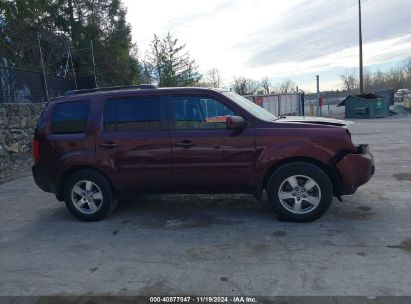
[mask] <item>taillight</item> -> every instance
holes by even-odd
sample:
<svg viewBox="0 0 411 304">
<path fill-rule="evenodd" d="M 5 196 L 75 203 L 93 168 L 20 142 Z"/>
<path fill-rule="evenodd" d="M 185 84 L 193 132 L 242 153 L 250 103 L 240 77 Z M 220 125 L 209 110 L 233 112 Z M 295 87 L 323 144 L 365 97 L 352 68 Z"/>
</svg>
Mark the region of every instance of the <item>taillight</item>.
<svg viewBox="0 0 411 304">
<path fill-rule="evenodd" d="M 34 139 L 33 142 L 33 154 L 34 160 L 36 164 L 39 163 L 40 159 L 39 148 L 39 143 L 37 139 Z"/>
</svg>

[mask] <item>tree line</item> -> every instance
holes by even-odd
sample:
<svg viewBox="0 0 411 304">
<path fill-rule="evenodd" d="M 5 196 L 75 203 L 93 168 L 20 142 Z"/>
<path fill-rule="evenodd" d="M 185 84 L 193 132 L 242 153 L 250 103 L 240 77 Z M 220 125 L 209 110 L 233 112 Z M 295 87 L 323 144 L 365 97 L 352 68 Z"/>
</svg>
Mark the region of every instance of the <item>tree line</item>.
<svg viewBox="0 0 411 304">
<path fill-rule="evenodd" d="M 411 57 L 401 61 L 401 63 L 387 71 L 378 70 L 372 73 L 369 69 L 365 69 L 363 77 L 364 85 L 364 92 L 373 92 L 379 89 L 392 89 L 396 90 L 404 88 L 411 88 Z M 340 76 L 341 78 L 343 89 L 348 92 L 354 94 L 359 92 L 359 78 L 357 72 L 354 70 L 347 70 Z"/>
<path fill-rule="evenodd" d="M 291 80 L 287 79 L 278 84 L 274 84 L 265 76 L 259 81 L 242 76 L 234 77 L 231 81 L 225 82 L 218 69 L 214 68 L 201 75 L 195 61 L 186 50 L 186 45 L 182 43 L 170 33 L 162 37 L 154 35 L 148 50 L 142 53 L 132 41 L 131 26 L 126 20 L 126 9 L 120 0 L 1 0 L 0 5 L 0 65 L 17 68 L 36 70 L 40 70 L 39 44 L 43 53 L 45 71 L 50 74 L 77 80 L 80 87 L 94 87 L 94 74 L 96 74 L 97 86 L 127 85 L 147 83 L 155 83 L 161 86 L 193 86 L 216 87 L 229 86 L 236 92 L 242 95 L 280 93 L 291 93 L 296 91 L 296 84 Z M 365 70 L 364 79 L 366 92 L 381 88 L 398 88 L 411 87 L 411 57 L 398 66 L 387 72 L 378 71 L 373 73 Z M 353 93 L 358 92 L 358 78 L 354 72 L 348 71 L 341 76 L 344 90 Z"/>
<path fill-rule="evenodd" d="M 181 43 L 169 32 L 163 38 L 155 34 L 147 51 L 141 53 L 136 44 L 132 42 L 131 27 L 126 20 L 127 11 L 120 0 L 6 0 L 0 2 L 0 65 L 23 69 L 40 70 L 40 46 L 42 51 L 46 73 L 78 81 L 79 88 L 99 86 L 128 85 L 147 83 L 155 83 L 161 86 L 190 86 L 221 87 L 226 84 L 218 69 L 214 68 L 202 74 L 199 73 L 198 66 L 186 49 L 186 45 Z M 266 76 L 259 82 L 239 75 L 229 83 L 233 90 L 240 94 L 270 93 L 275 92 L 288 93 L 295 89 L 295 85 L 290 79 L 275 88 Z"/>
<path fill-rule="evenodd" d="M 141 60 L 137 46 L 132 42 L 131 27 L 126 21 L 126 9 L 120 0 L 6 0 L 0 2 L 0 65 L 16 68 L 35 70 L 40 70 L 40 44 L 43 55 L 46 73 L 79 81 L 79 86 L 94 87 L 94 74 L 96 74 L 98 86 L 126 85 L 157 82 L 160 86 L 178 86 L 197 85 L 201 77 L 196 63 L 185 50 L 185 45 L 180 43 L 170 33 L 161 38 L 155 35 L 149 49 Z"/>
<path fill-rule="evenodd" d="M 237 93 L 241 95 L 264 94 L 278 94 L 295 93 L 297 90 L 297 85 L 291 79 L 286 79 L 282 82 L 278 84 L 275 84 L 268 79 L 268 77 L 264 77 L 259 81 L 258 81 L 241 76 L 239 77 L 234 77 L 233 81 L 231 85 L 232 89 Z"/>
</svg>

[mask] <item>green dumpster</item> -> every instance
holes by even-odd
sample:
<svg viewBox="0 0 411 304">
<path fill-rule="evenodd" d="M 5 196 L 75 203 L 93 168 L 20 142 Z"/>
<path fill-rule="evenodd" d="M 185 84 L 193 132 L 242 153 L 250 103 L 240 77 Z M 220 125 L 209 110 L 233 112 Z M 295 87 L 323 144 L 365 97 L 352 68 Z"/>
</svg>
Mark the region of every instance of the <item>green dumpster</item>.
<svg viewBox="0 0 411 304">
<path fill-rule="evenodd" d="M 389 112 L 389 107 L 388 100 L 382 96 L 370 93 L 364 93 L 366 94 L 351 95 L 345 98 L 338 106 L 345 106 L 345 118 L 377 118 L 384 117 L 388 116 Z"/>
</svg>

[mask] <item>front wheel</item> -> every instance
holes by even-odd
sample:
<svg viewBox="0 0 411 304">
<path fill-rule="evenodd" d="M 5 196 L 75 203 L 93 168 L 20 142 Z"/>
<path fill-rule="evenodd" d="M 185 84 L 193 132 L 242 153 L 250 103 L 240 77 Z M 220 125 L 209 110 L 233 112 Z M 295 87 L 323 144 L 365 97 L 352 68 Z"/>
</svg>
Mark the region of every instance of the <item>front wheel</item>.
<svg viewBox="0 0 411 304">
<path fill-rule="evenodd" d="M 268 182 L 266 190 L 268 195 L 268 199 L 273 209 L 281 219 L 296 222 L 307 222 L 315 220 L 322 216 L 328 209 L 331 203 L 333 196 L 333 191 L 332 184 L 330 180 L 323 170 L 316 166 L 308 163 L 298 162 L 287 164 L 282 166 L 273 173 Z"/>
<path fill-rule="evenodd" d="M 90 170 L 82 170 L 75 173 L 69 177 L 65 184 L 64 191 L 64 200 L 69 211 L 75 216 L 81 220 L 88 221 L 98 221 L 115 209 L 116 205 L 116 201 L 109 183 L 105 177 L 96 171 Z"/>
</svg>

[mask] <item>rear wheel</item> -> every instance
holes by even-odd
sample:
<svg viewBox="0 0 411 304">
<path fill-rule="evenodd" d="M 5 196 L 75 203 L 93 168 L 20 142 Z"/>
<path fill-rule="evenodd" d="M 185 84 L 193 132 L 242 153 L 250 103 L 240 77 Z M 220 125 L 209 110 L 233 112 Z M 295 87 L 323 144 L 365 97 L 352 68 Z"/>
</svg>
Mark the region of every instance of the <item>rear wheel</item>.
<svg viewBox="0 0 411 304">
<path fill-rule="evenodd" d="M 333 195 L 332 183 L 326 174 L 318 167 L 308 163 L 297 162 L 284 165 L 275 171 L 272 175 L 267 185 L 267 192 L 269 201 L 274 211 L 278 214 L 281 219 L 296 222 L 307 222 L 315 220 L 322 216 L 328 209 L 331 203 Z"/>
<path fill-rule="evenodd" d="M 115 209 L 116 205 L 116 201 L 109 183 L 105 177 L 96 171 L 90 170 L 82 170 L 75 173 L 69 177 L 65 184 L 64 191 L 64 200 L 69 211 L 75 216 L 81 220 L 88 221 L 98 221 Z"/>
</svg>

